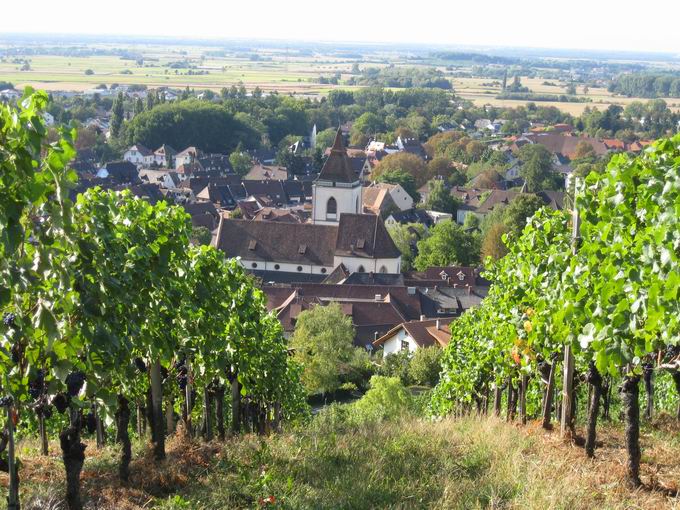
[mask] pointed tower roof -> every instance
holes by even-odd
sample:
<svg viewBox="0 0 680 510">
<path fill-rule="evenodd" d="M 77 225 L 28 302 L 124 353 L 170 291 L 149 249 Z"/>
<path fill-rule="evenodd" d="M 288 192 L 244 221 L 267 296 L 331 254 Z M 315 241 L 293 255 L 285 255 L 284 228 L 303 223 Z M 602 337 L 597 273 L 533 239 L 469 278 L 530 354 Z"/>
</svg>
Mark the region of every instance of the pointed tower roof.
<svg viewBox="0 0 680 510">
<path fill-rule="evenodd" d="M 346 149 L 343 142 L 343 136 L 340 127 L 337 132 L 331 152 L 322 169 L 317 180 L 345 183 L 351 184 L 359 181 L 358 177 L 354 171 L 347 155 Z"/>
</svg>

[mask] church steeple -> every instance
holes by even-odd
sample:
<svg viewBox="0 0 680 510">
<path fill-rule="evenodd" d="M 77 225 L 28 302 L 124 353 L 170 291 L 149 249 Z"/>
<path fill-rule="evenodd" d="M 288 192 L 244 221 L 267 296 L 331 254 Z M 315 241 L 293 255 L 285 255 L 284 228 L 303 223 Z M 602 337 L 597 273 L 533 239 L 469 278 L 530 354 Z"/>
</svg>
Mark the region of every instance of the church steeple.
<svg viewBox="0 0 680 510">
<path fill-rule="evenodd" d="M 342 131 L 339 127 L 329 156 L 323 166 L 317 181 L 326 181 L 336 183 L 354 184 L 360 180 L 354 171 L 349 161 L 343 139 Z"/>
<path fill-rule="evenodd" d="M 362 188 L 359 175 L 356 174 L 352 167 L 344 145 L 342 131 L 338 129 L 330 154 L 313 186 L 312 219 L 313 223 L 322 224 L 337 224 L 342 213 L 360 214 L 362 210 Z"/>
</svg>

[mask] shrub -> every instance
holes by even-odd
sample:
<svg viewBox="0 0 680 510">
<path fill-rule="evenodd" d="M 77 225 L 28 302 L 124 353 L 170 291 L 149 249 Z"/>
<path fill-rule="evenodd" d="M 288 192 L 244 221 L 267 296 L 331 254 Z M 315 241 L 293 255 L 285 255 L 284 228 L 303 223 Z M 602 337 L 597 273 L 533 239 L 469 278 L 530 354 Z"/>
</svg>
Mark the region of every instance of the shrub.
<svg viewBox="0 0 680 510">
<path fill-rule="evenodd" d="M 382 363 L 377 371 L 379 375 L 389 377 L 398 377 L 403 385 L 410 385 L 412 382 L 409 375 L 409 367 L 411 356 L 411 352 L 404 350 L 397 353 L 387 355 L 383 359 Z"/>
<path fill-rule="evenodd" d="M 367 393 L 358 401 L 354 405 L 358 421 L 368 422 L 373 421 L 378 421 L 397 418 L 402 415 L 409 413 L 413 405 L 413 397 L 407 389 L 397 377 L 393 377 L 373 376 L 370 381 L 371 387 Z"/>
<path fill-rule="evenodd" d="M 432 347 L 417 349 L 410 361 L 408 368 L 408 374 L 410 379 L 416 384 L 434 387 L 438 383 L 441 370 L 441 365 L 442 349 L 433 345 Z"/>
</svg>

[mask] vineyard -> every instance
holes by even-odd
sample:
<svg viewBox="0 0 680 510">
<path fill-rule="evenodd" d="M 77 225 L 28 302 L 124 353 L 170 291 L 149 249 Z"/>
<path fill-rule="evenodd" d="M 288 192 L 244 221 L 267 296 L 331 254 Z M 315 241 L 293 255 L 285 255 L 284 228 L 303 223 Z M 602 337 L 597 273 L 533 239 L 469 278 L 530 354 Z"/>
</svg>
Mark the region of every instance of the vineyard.
<svg viewBox="0 0 680 510">
<path fill-rule="evenodd" d="M 63 460 L 67 506 L 72 510 L 83 508 L 79 481 L 87 451 L 82 435 L 91 434 L 101 447 L 105 436 L 114 437 L 119 445 L 118 476 L 124 484 L 130 477 L 131 448 L 130 425 L 136 419 L 139 434 L 150 423 L 154 461 L 161 462 L 166 456 L 165 437 L 179 426 L 187 436 L 201 435 L 208 440 L 244 430 L 264 433 L 278 428 L 283 421 L 307 412 L 298 367 L 290 357 L 279 321 L 266 312 L 264 297 L 235 260 L 228 261 L 214 248 L 189 244 L 190 222 L 183 209 L 160 202 L 154 206 L 125 192 L 91 190 L 70 201 L 77 174 L 67 166 L 76 153 L 73 147 L 75 132 L 60 130 L 58 140 L 49 144 L 41 116 L 47 104 L 47 94 L 28 90 L 17 109 L 0 105 L 0 333 L 0 373 L 2 424 L 0 469 L 9 474 L 8 509 L 19 510 L 19 483 L 22 461 L 16 456 L 16 440 L 39 436 L 43 456 L 48 454 L 49 438 L 57 436 Z"/>
<path fill-rule="evenodd" d="M 657 408 L 665 407 L 680 421 L 680 404 L 676 409 L 680 387 L 680 137 L 659 141 L 635 160 L 625 155 L 615 155 L 606 172 L 575 180 L 573 187 L 573 213 L 538 211 L 518 238 L 507 240 L 510 254 L 488 267 L 488 276 L 494 283 L 482 306 L 470 311 L 451 324 L 452 339 L 444 355 L 442 378 L 431 403 L 435 415 L 482 413 L 506 414 L 507 419 L 539 419 L 545 428 L 552 428 L 553 413 L 557 414 L 563 436 L 582 441 L 588 458 L 596 455 L 598 418 L 611 419 L 615 400 L 625 424 L 625 446 L 627 453 L 627 478 L 631 487 L 641 487 L 640 466 L 642 455 L 640 440 L 640 388 L 642 382 L 646 396 L 644 418 L 650 420 Z M 576 437 L 576 410 L 585 399 L 586 438 Z M 650 479 L 648 488 L 665 489 Z"/>
</svg>

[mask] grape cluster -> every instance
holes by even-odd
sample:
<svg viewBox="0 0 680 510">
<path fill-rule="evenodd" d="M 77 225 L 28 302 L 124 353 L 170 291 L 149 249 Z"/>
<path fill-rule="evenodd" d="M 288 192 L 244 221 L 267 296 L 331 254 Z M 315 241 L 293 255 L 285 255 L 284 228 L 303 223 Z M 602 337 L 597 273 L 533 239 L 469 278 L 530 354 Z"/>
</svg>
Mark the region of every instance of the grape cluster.
<svg viewBox="0 0 680 510">
<path fill-rule="evenodd" d="M 62 414 L 65 412 L 69 405 L 70 397 L 68 397 L 63 393 L 59 393 L 53 398 L 52 403 L 56 408 L 59 413 Z"/>
<path fill-rule="evenodd" d="M 86 377 L 84 373 L 80 371 L 74 371 L 68 375 L 66 379 L 67 391 L 69 395 L 73 397 L 77 396 L 80 392 L 84 384 Z"/>
<path fill-rule="evenodd" d="M 4 313 L 3 316 L 3 324 L 8 327 L 12 327 L 14 324 L 16 318 L 16 314 L 9 312 L 11 313 Z"/>
<path fill-rule="evenodd" d="M 85 424 L 87 431 L 91 434 L 95 432 L 96 428 L 96 420 L 95 415 L 92 411 L 85 416 Z"/>
<path fill-rule="evenodd" d="M 12 405 L 13 403 L 13 397 L 8 395 L 9 396 L 6 396 L 0 397 L 0 407 L 8 407 Z"/>
<path fill-rule="evenodd" d="M 11 350 L 11 357 L 12 361 L 16 364 L 20 363 L 22 357 L 23 351 L 23 347 L 20 342 L 16 342 L 12 345 Z"/>
<path fill-rule="evenodd" d="M 175 361 L 174 368 L 177 372 L 176 378 L 177 378 L 178 385 L 181 390 L 185 390 L 187 385 L 188 377 L 188 369 L 186 363 L 186 359 L 183 359 Z"/>
<path fill-rule="evenodd" d="M 41 369 L 37 371 L 35 378 L 29 382 L 29 392 L 30 396 L 34 399 L 38 399 L 44 391 L 45 387 L 45 371 Z"/>
<path fill-rule="evenodd" d="M 135 367 L 140 371 L 138 372 L 145 373 L 146 371 L 146 365 L 144 361 L 141 357 L 137 357 L 133 359 Z"/>
</svg>

